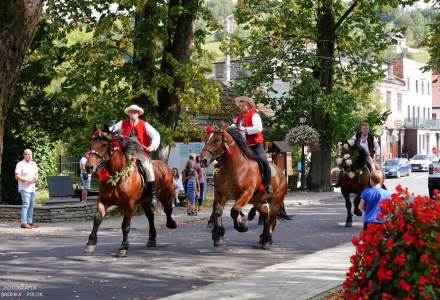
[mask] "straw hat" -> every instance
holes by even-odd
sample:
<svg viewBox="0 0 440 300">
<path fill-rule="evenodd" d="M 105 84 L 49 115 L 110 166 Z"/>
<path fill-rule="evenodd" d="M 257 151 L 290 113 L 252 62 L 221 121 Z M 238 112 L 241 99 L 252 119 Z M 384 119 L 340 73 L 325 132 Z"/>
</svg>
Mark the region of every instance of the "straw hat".
<svg viewBox="0 0 440 300">
<path fill-rule="evenodd" d="M 247 96 L 239 96 L 234 99 L 236 105 L 239 106 L 240 101 L 241 102 L 245 102 L 249 104 L 252 108 L 256 108 L 256 107 L 255 103 L 253 99 Z"/>
<path fill-rule="evenodd" d="M 125 107 L 124 113 L 128 115 L 128 112 L 131 111 L 138 111 L 140 116 L 141 115 L 144 113 L 144 110 L 139 106 L 135 104 L 134 104 L 130 106 L 126 108 Z"/>
</svg>

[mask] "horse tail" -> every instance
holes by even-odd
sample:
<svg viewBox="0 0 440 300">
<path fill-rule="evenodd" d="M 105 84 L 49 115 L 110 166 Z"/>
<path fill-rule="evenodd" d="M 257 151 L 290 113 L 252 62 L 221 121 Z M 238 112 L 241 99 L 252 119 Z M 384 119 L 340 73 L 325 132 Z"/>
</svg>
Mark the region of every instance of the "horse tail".
<svg viewBox="0 0 440 300">
<path fill-rule="evenodd" d="M 287 213 L 285 209 L 284 201 L 282 201 L 278 216 L 277 215 L 278 220 L 282 221 L 283 222 L 287 222 L 288 220 L 292 220 L 292 219 Z"/>
</svg>

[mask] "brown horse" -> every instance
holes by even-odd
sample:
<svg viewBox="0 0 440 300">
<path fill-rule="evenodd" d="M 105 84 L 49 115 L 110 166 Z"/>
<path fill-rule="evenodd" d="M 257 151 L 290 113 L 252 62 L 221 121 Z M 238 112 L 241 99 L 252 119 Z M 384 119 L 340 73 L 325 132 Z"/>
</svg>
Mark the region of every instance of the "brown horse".
<svg viewBox="0 0 440 300">
<path fill-rule="evenodd" d="M 110 133 L 97 130 L 95 130 L 91 138 L 91 150 L 86 164 L 86 168 L 92 168 L 95 170 L 98 165 L 103 166 L 108 174 L 108 179 L 101 180 L 100 185 L 100 191 L 97 201 L 97 212 L 94 218 L 93 227 L 84 251 L 87 252 L 94 252 L 97 244 L 97 231 L 108 208 L 113 205 L 117 206 L 123 210 L 124 216 L 121 227 L 123 234 L 123 239 L 119 251 L 119 256 L 126 256 L 129 247 L 128 236 L 130 229 L 131 218 L 137 204 L 139 203 L 144 211 L 149 223 L 149 239 L 146 245 L 148 247 L 156 247 L 156 230 L 154 224 L 154 209 L 151 202 L 151 196 L 143 188 L 144 184 L 135 162 L 127 158 L 123 150 L 134 146 L 132 140 L 126 140 L 120 136 L 115 141 Z M 171 229 L 178 227 L 172 217 L 172 206 L 175 196 L 175 189 L 173 184 L 172 173 L 169 167 L 163 161 L 153 161 L 153 165 L 156 181 L 157 198 L 162 204 L 167 217 L 166 226 Z"/>
<path fill-rule="evenodd" d="M 283 201 L 287 191 L 287 181 L 281 170 L 276 166 L 272 165 L 276 171 L 276 175 L 272 177 L 271 182 L 273 189 L 273 194 L 267 194 L 261 186 L 262 180 L 258 164 L 238 129 L 224 129 L 222 130 L 208 130 L 206 142 L 199 156 L 203 166 L 207 167 L 212 161 L 217 160 L 215 167 L 216 171 L 214 175 L 214 199 L 212 216 L 214 220 L 214 226 L 212 232 L 212 238 L 215 246 L 223 244 L 225 230 L 222 224 L 222 214 L 226 202 L 231 199 L 235 201 L 231 211 L 231 216 L 234 222 L 234 228 L 240 232 L 246 232 L 248 228 L 241 210 L 248 203 L 253 204 L 260 214 L 264 221 L 264 229 L 259 239 L 263 249 L 267 249 L 272 242 L 272 233 L 275 227 L 277 218 L 287 220 L 291 219 L 286 214 Z"/>
<path fill-rule="evenodd" d="M 345 200 L 347 212 L 346 222 L 345 227 L 352 227 L 352 214 L 351 210 L 352 206 L 350 198 L 350 194 L 355 194 L 355 198 L 353 202 L 354 208 L 353 213 L 357 216 L 362 216 L 362 212 L 359 208 L 359 204 L 361 199 L 361 194 L 365 188 L 370 186 L 370 173 L 371 175 L 370 167 L 367 163 L 369 159 L 369 155 L 361 145 L 353 140 L 347 140 L 341 146 L 338 160 L 339 169 L 336 174 L 332 175 L 338 177 L 336 187 L 341 187 L 341 192 Z M 381 169 L 381 166 L 371 161 L 376 169 Z"/>
</svg>

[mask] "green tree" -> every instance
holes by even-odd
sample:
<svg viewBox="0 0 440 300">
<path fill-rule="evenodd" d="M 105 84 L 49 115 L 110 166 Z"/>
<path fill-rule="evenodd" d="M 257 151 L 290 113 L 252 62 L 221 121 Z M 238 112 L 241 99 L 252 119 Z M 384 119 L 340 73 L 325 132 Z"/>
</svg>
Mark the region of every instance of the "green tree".
<svg viewBox="0 0 440 300">
<path fill-rule="evenodd" d="M 432 2 L 434 8 L 433 10 L 437 12 L 437 15 L 433 22 L 429 26 L 429 32 L 428 36 L 426 40 L 426 45 L 428 48 L 431 55 L 428 68 L 429 68 L 435 71 L 440 71 L 440 13 L 438 13 L 440 10 L 440 0 L 436 0 Z"/>
<path fill-rule="evenodd" d="M 319 131 L 321 139 L 320 148 L 312 152 L 309 181 L 310 189 L 331 190 L 330 173 L 332 146 L 339 140 L 353 134 L 359 121 L 368 117 L 368 113 L 358 113 L 370 104 L 372 91 L 376 82 L 383 77 L 382 60 L 378 54 L 392 42 L 384 29 L 385 25 L 376 13 L 385 7 L 411 3 L 411 1 L 352 1 L 349 7 L 342 1 L 333 0 L 301 1 L 279 1 L 243 0 L 239 2 L 236 18 L 237 22 L 251 31 L 247 39 L 237 39 L 231 44 L 237 56 L 250 58 L 243 61 L 246 68 L 252 75 L 241 80 L 237 88 L 242 92 L 253 95 L 261 102 L 269 105 L 276 110 L 274 125 L 282 130 L 298 124 L 299 113 L 304 110 L 308 112 L 308 122 Z M 279 79 L 295 87 L 278 98 L 271 96 L 273 79 Z M 369 119 L 378 121 L 382 119 L 380 110 L 371 108 Z"/>
</svg>

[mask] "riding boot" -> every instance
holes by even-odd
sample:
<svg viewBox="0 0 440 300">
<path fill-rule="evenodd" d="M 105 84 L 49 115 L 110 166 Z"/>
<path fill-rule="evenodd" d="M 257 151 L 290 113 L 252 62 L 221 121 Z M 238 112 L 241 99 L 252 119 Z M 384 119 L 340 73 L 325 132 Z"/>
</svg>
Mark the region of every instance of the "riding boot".
<svg viewBox="0 0 440 300">
<path fill-rule="evenodd" d="M 153 208 L 157 207 L 158 202 L 155 187 L 155 181 L 151 182 L 147 182 L 147 185 L 148 195 L 151 195 L 151 203 L 150 203 Z"/>
</svg>

